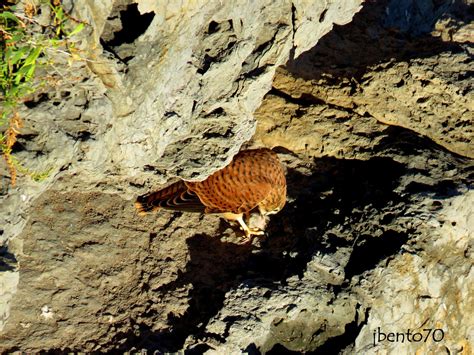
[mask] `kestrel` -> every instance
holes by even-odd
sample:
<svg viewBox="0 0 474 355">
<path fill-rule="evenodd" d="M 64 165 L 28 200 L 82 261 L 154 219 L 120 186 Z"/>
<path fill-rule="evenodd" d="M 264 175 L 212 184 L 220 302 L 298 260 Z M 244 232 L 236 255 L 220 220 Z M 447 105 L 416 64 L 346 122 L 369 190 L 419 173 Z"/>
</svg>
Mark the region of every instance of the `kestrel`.
<svg viewBox="0 0 474 355">
<path fill-rule="evenodd" d="M 237 221 L 243 230 L 247 239 L 251 239 L 251 235 L 260 235 L 264 232 L 259 228 L 249 228 L 244 218 L 248 220 L 251 214 L 257 213 L 264 218 L 269 215 L 279 212 L 286 203 L 286 182 L 284 169 L 277 156 L 272 150 L 265 148 L 241 151 L 237 154 L 229 165 L 211 175 L 203 181 L 199 182 L 179 181 L 161 190 L 139 197 L 134 204 L 140 214 L 161 209 L 166 209 L 191 212 L 212 213 L 218 214 L 229 221 Z"/>
</svg>

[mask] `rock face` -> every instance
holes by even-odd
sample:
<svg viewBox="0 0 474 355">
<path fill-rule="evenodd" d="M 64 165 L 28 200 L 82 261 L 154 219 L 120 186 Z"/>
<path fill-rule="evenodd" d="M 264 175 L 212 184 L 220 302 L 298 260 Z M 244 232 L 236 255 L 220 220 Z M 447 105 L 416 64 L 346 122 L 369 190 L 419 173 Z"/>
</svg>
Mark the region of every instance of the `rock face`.
<svg viewBox="0 0 474 355">
<path fill-rule="evenodd" d="M 327 353 L 471 353 L 474 340 L 473 306 L 474 181 L 471 6 L 467 1 L 383 1 L 365 4 L 359 13 L 361 1 L 314 2 L 308 1 L 192 1 L 166 5 L 153 1 L 84 1 L 67 4 L 73 15 L 90 23 L 79 44 L 91 60 L 62 68 L 65 82 L 33 99 L 22 111 L 26 128 L 14 153 L 32 169 L 53 169 L 47 182 L 37 184 L 21 178 L 16 188 L 2 190 L 0 210 L 4 246 L 0 251 L 0 351 L 23 351 L 193 351 L 197 353 L 276 353 L 280 351 Z M 199 180 L 225 165 L 241 147 L 273 147 L 287 168 L 288 205 L 270 221 L 267 235 L 250 245 L 239 245 L 240 234 L 216 216 L 165 212 L 138 219 L 130 199 L 177 177 Z"/>
<path fill-rule="evenodd" d="M 323 6 L 313 6 L 312 1 L 236 1 L 229 3 L 214 1 L 188 1 L 177 5 L 147 1 L 97 1 L 64 2 L 65 9 L 89 24 L 77 40 L 76 46 L 87 60 L 73 62 L 68 66 L 63 54 L 52 52 L 58 67 L 53 71 L 42 73 L 53 85 L 37 93 L 20 112 L 26 126 L 14 151 L 27 168 L 41 172 L 49 171 L 50 179 L 40 187 L 23 182 L 19 191 L 6 195 L 5 206 L 1 212 L 7 216 L 3 240 L 19 233 L 24 226 L 17 210 L 54 184 L 63 190 L 82 190 L 119 193 L 130 199 L 173 178 L 201 180 L 214 171 L 226 165 L 239 150 L 242 144 L 250 139 L 256 129 L 253 114 L 270 88 L 276 68 L 290 58 L 310 48 L 336 24 L 346 24 L 360 8 L 361 0 L 346 1 L 344 8 L 333 2 Z M 42 14 L 48 13 L 49 6 L 42 7 Z M 18 200 L 22 194 L 27 201 Z M 309 25 L 319 17 L 317 24 Z"/>
</svg>

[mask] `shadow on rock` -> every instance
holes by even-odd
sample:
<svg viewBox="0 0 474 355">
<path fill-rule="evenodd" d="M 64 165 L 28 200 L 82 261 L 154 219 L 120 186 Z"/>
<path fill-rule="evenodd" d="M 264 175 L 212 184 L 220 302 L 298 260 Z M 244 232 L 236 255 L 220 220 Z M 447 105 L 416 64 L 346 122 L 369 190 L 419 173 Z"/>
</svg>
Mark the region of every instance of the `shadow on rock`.
<svg viewBox="0 0 474 355">
<path fill-rule="evenodd" d="M 176 280 L 161 287 L 159 291 L 165 294 L 172 292 L 184 286 L 192 285 L 189 295 L 189 307 L 183 315 L 168 314 L 168 319 L 170 326 L 169 332 L 152 335 L 147 341 L 153 349 L 175 352 L 181 349 L 188 335 L 192 334 L 198 337 L 213 337 L 213 334 L 206 334 L 204 329 L 207 323 L 221 308 L 227 291 L 241 283 L 247 272 L 248 259 L 252 252 L 253 247 L 249 245 L 242 245 L 222 242 L 217 238 L 202 234 L 198 234 L 187 240 L 190 258 L 185 272 L 181 273 Z M 225 230 L 226 226 L 222 224 L 221 233 Z"/>
<path fill-rule="evenodd" d="M 272 274 L 278 273 L 281 281 L 295 274 L 302 277 L 307 265 L 316 252 L 320 251 L 324 254 L 334 254 L 339 247 L 354 248 L 354 238 L 369 239 L 377 235 L 382 238 L 387 232 L 385 227 L 366 222 L 374 215 L 379 214 L 381 210 L 396 210 L 398 214 L 403 214 L 402 198 L 395 190 L 399 183 L 399 179 L 406 171 L 405 165 L 388 158 L 374 158 L 367 161 L 330 158 L 323 158 L 316 161 L 316 171 L 311 175 L 305 176 L 296 171 L 288 171 L 289 193 L 295 200 L 281 212 L 279 218 L 274 218 L 270 227 L 271 234 L 259 257 L 271 259 L 267 262 L 276 265 L 272 270 Z M 368 269 L 374 266 L 384 256 L 374 252 L 372 262 L 366 264 Z M 282 259 L 281 255 L 285 251 L 287 256 Z M 397 252 L 400 248 L 394 248 L 393 252 Z M 403 238 L 402 245 L 407 239 Z"/>
<path fill-rule="evenodd" d="M 305 176 L 294 170 L 288 173 L 289 194 L 294 199 L 271 222 L 267 239 L 263 241 L 261 250 L 249 245 L 239 245 L 231 243 L 224 243 L 215 237 L 204 235 L 195 235 L 187 240 L 190 258 L 185 271 L 178 276 L 177 280 L 162 287 L 159 292 L 170 293 L 186 285 L 192 285 L 189 295 L 189 307 L 184 315 L 178 316 L 172 314 L 168 315 L 170 330 L 165 332 L 149 334 L 141 346 L 150 350 L 169 351 L 177 351 L 182 348 L 187 337 L 192 334 L 196 338 L 214 338 L 218 341 L 225 341 L 219 335 L 206 333 L 205 328 L 208 322 L 222 308 L 226 292 L 245 282 L 249 287 L 257 286 L 272 289 L 285 284 L 287 278 L 296 275 L 302 276 L 309 261 L 317 251 L 328 253 L 343 245 L 350 245 L 352 241 L 336 236 L 330 236 L 325 239 L 319 239 L 326 229 L 343 222 L 357 207 L 361 210 L 366 206 L 380 208 L 400 201 L 400 197 L 393 191 L 398 179 L 404 172 L 404 165 L 385 158 L 365 161 L 328 158 L 317 160 L 318 171 L 310 176 Z M 356 218 L 362 219 L 366 216 L 361 212 Z M 320 197 L 327 191 L 332 192 L 324 198 Z"/>
<path fill-rule="evenodd" d="M 460 22 L 468 23 L 474 19 L 473 8 L 461 1 L 401 0 L 382 0 L 364 6 L 360 12 L 356 14 L 349 24 L 341 26 L 335 26 L 333 30 L 321 39 L 314 48 L 304 53 L 294 60 L 289 61 L 286 69 L 295 75 L 307 79 L 319 79 L 323 77 L 327 78 L 327 74 L 332 74 L 336 81 L 346 78 L 353 78 L 360 79 L 367 71 L 369 66 L 390 61 L 400 62 L 412 59 L 429 57 L 444 52 L 458 53 L 464 51 L 461 44 L 445 41 L 438 37 L 434 37 L 429 33 L 434 30 L 434 26 L 437 20 L 444 18 Z"/>
<path fill-rule="evenodd" d="M 396 229 L 398 217 L 403 217 L 411 203 L 412 194 L 405 193 L 410 176 L 421 174 L 437 179 L 433 172 L 439 164 L 449 164 L 461 168 L 466 160 L 453 155 L 429 140 L 405 129 L 396 128 L 386 131 L 387 135 L 375 149 L 382 155 L 368 160 L 325 158 L 315 159 L 313 172 L 308 176 L 294 169 L 289 169 L 287 175 L 289 202 L 281 212 L 272 218 L 267 230 L 267 238 L 261 241 L 261 248 L 224 242 L 213 236 L 198 234 L 188 239 L 189 259 L 184 272 L 178 275 L 176 280 L 161 287 L 159 292 L 169 294 L 190 285 L 188 310 L 182 315 L 168 314 L 169 331 L 157 333 L 147 331 L 141 334 L 141 347 L 150 350 L 173 352 L 181 350 L 188 336 L 193 335 L 194 339 L 213 339 L 218 342 L 224 342 L 220 335 L 206 332 L 206 325 L 222 308 L 226 293 L 244 283 L 249 287 L 264 287 L 270 290 L 284 286 L 291 276 L 303 277 L 309 261 L 318 253 L 335 255 L 342 247 L 350 251 L 348 258 L 342 265 L 345 279 L 344 284 L 324 285 L 333 288 L 336 293 L 355 275 L 359 275 L 374 268 L 381 261 L 400 252 L 403 245 L 408 242 L 416 231 L 409 228 Z M 433 165 L 418 169 L 410 168 L 406 162 L 416 155 L 424 155 Z M 421 194 L 436 194 L 443 197 L 438 184 L 419 186 Z M 444 191 L 451 196 L 459 192 L 454 188 L 464 180 L 460 176 L 458 180 L 451 178 L 454 189 Z M 218 235 L 222 235 L 229 226 L 223 221 Z M 209 345 L 195 345 L 194 350 L 205 351 Z M 391 157 L 392 150 L 397 153 L 397 162 Z M 440 171 L 446 171 L 444 167 Z"/>
<path fill-rule="evenodd" d="M 6 246 L 2 246 L 4 247 L 0 247 L 0 272 L 8 271 L 12 271 L 16 270 L 17 266 L 17 260 L 13 254 L 9 252 Z"/>
</svg>

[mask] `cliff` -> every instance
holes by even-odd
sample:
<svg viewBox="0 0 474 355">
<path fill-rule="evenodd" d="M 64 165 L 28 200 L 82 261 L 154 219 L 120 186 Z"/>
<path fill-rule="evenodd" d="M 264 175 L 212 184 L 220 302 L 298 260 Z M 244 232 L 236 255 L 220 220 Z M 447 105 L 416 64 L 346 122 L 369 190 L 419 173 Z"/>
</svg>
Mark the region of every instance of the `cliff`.
<svg viewBox="0 0 474 355">
<path fill-rule="evenodd" d="M 42 183 L 21 175 L 12 187 L 6 166 L 0 165 L 4 184 L 0 196 L 0 351 L 27 351 L 186 351 L 198 353 L 276 353 L 283 351 L 326 353 L 471 353 L 474 339 L 473 245 L 474 241 L 473 56 L 473 9 L 471 1 L 285 1 L 201 1 L 161 2 L 145 0 L 62 1 L 66 12 L 87 24 L 74 40 L 82 58 L 71 62 L 58 52 L 54 69 L 45 66 L 38 74 L 52 79 L 18 108 L 24 123 L 12 152 L 28 169 L 50 172 Z M 272 217 L 265 236 L 248 245 L 239 244 L 239 234 L 217 216 L 164 211 L 141 218 L 132 207 L 135 198 L 179 179 L 199 181 L 226 165 L 241 148 L 273 147 L 287 169 L 288 203 L 282 211 Z M 390 333 L 404 333 L 404 342 L 382 339 Z M 406 332 L 423 334 L 423 341 L 408 341 Z"/>
</svg>

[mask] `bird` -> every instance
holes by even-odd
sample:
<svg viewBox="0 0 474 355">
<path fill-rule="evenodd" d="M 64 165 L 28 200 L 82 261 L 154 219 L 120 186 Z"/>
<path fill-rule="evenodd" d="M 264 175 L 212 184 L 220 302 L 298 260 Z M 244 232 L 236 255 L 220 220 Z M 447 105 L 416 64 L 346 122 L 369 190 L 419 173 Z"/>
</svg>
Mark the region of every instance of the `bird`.
<svg viewBox="0 0 474 355">
<path fill-rule="evenodd" d="M 284 168 L 275 152 L 267 148 L 241 150 L 228 165 L 212 174 L 204 180 L 195 182 L 182 180 L 176 182 L 160 190 L 138 197 L 135 206 L 139 214 L 143 215 L 160 209 L 211 214 L 217 214 L 231 223 L 238 222 L 245 235 L 245 240 L 251 242 L 253 235 L 264 235 L 264 226 L 251 228 L 247 225 L 249 220 L 256 214 L 267 221 L 270 215 L 278 213 L 285 206 L 287 187 Z"/>
</svg>

